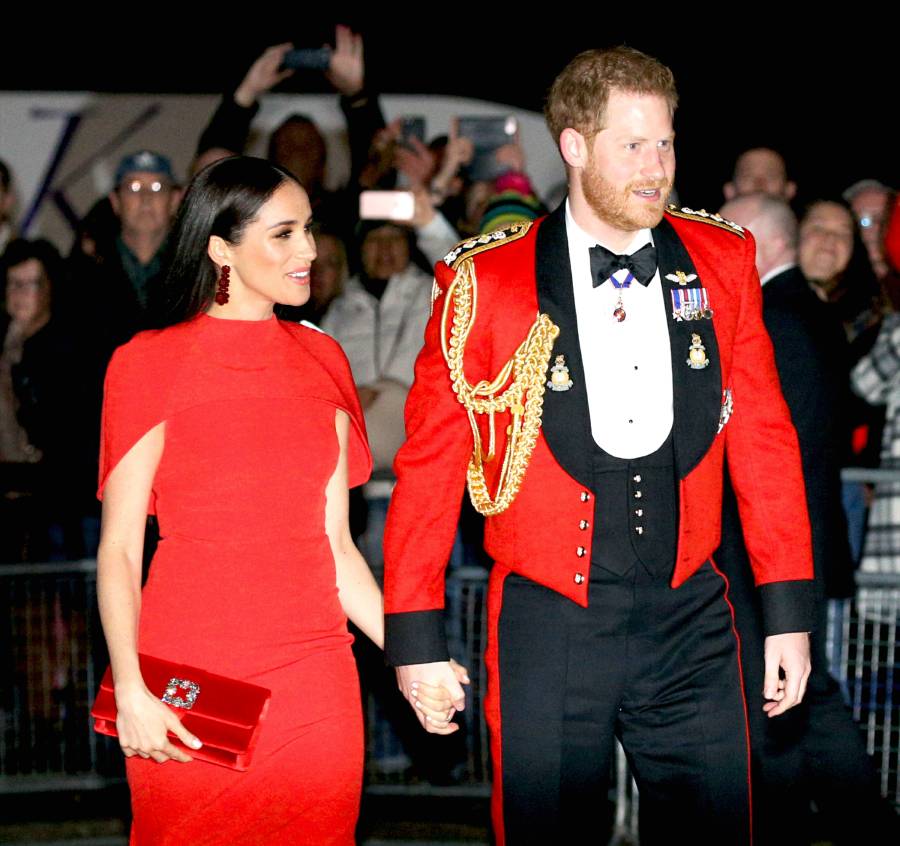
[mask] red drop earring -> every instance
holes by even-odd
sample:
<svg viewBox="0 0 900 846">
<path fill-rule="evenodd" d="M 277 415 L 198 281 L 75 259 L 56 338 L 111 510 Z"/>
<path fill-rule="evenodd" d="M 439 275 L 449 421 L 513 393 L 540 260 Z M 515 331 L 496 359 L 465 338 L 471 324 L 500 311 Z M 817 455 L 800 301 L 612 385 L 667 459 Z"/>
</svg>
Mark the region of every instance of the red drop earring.
<svg viewBox="0 0 900 846">
<path fill-rule="evenodd" d="M 228 291 L 229 285 L 230 267 L 222 264 L 217 285 L 217 291 L 215 295 L 215 302 L 220 305 L 225 305 L 229 300 L 229 295 Z"/>
</svg>

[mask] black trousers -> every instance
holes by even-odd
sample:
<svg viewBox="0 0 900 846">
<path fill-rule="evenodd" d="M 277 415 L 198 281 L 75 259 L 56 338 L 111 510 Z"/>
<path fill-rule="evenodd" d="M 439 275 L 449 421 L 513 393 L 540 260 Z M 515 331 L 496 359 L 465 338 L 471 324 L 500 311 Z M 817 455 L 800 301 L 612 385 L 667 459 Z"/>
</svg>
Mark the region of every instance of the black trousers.
<svg viewBox="0 0 900 846">
<path fill-rule="evenodd" d="M 736 641 L 723 578 L 708 563 L 680 589 L 670 589 L 667 579 L 636 566 L 622 578 L 595 567 L 587 609 L 525 578 L 512 574 L 504 580 L 497 632 L 499 691 L 502 720 L 502 807 L 506 844 L 584 843 L 583 832 L 594 830 L 608 796 L 615 737 L 621 740 L 640 791 L 641 846 L 677 842 L 739 846 L 750 842 L 747 724 Z"/>
</svg>

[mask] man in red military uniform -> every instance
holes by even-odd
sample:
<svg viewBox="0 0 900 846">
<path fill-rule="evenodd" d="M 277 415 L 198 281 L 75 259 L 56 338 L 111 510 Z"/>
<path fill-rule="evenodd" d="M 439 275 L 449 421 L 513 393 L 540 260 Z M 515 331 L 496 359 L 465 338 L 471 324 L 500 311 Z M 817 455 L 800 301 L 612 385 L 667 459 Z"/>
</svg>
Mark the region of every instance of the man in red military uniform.
<svg viewBox="0 0 900 846">
<path fill-rule="evenodd" d="M 493 820 L 498 843 L 567 842 L 590 826 L 607 793 L 614 736 L 622 741 L 641 793 L 642 845 L 685 837 L 696 843 L 737 844 L 750 842 L 746 707 L 763 708 L 774 718 L 801 700 L 809 668 L 811 558 L 809 529 L 796 436 L 780 390 L 769 340 L 761 321 L 761 298 L 751 235 L 717 215 L 664 206 L 675 176 L 672 119 L 677 99 L 670 70 L 636 50 L 618 48 L 579 54 L 554 82 L 545 112 L 567 168 L 570 193 L 563 207 L 535 224 L 524 223 L 462 243 L 436 269 L 433 307 L 407 408 L 407 441 L 396 461 L 397 482 L 386 531 L 386 650 L 405 696 L 414 703 L 419 681 L 445 684 L 463 705 L 463 694 L 449 667 L 443 630 L 444 574 L 465 483 L 476 508 L 486 515 L 485 547 L 495 562 L 489 587 L 488 701 L 494 769 Z M 766 621 L 766 680 L 758 702 L 745 703 L 726 584 L 710 558 L 719 541 L 723 460 L 728 460 Z"/>
</svg>

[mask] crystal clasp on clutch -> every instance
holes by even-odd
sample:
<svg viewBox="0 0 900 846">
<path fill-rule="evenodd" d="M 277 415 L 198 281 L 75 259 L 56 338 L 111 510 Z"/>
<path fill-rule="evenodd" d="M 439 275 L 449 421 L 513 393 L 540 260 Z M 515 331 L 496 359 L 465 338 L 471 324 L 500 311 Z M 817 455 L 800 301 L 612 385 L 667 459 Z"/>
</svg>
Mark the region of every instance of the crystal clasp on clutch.
<svg viewBox="0 0 900 846">
<path fill-rule="evenodd" d="M 181 708 L 189 710 L 193 707 L 200 693 L 200 686 L 196 683 L 187 679 L 179 679 L 174 677 L 169 680 L 163 696 L 161 698 L 163 702 L 177 708 Z"/>
</svg>

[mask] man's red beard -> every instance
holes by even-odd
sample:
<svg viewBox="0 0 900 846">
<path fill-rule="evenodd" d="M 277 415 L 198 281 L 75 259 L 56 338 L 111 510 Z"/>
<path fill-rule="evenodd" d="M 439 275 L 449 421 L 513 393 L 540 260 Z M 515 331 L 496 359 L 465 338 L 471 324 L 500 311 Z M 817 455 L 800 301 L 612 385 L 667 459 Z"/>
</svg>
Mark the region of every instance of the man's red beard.
<svg viewBox="0 0 900 846">
<path fill-rule="evenodd" d="M 586 201 L 598 217 L 613 227 L 625 231 L 634 231 L 644 228 L 654 228 L 661 220 L 672 185 L 671 180 L 629 183 L 623 191 L 619 192 L 604 178 L 593 170 L 590 165 L 582 171 L 582 191 Z M 654 202 L 638 200 L 633 195 L 634 191 L 659 189 L 660 193 L 658 201 Z M 628 200 L 633 200 L 630 206 Z"/>
</svg>

